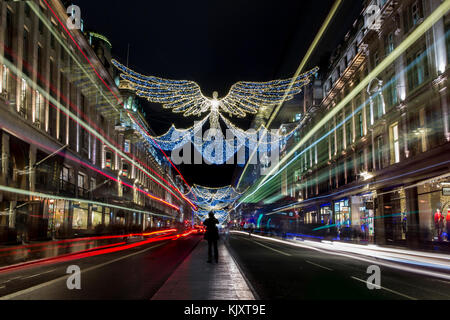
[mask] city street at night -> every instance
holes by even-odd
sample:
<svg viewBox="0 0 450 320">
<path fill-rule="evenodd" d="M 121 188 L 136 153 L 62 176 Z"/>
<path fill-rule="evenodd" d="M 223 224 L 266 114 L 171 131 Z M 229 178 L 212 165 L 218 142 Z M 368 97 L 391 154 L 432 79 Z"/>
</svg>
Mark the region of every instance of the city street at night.
<svg viewBox="0 0 450 320">
<path fill-rule="evenodd" d="M 138 310 L 125 304 L 140 302 L 145 310 L 163 312 L 165 317 L 278 319 L 307 309 L 349 315 L 354 300 L 365 312 L 380 311 L 389 300 L 419 306 L 415 301 L 450 300 L 450 94 L 448 89 L 450 66 L 450 0 L 328 0 L 314 1 L 274 0 L 111 1 L 95 0 L 0 0 L 0 299 L 4 305 L 37 301 L 101 301 L 114 307 L 108 310 Z"/>
</svg>

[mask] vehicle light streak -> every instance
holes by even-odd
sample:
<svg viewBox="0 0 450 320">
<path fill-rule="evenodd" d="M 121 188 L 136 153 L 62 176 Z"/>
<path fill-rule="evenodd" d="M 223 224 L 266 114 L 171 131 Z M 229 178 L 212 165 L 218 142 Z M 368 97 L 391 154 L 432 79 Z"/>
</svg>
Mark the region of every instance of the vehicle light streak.
<svg viewBox="0 0 450 320">
<path fill-rule="evenodd" d="M 54 105 L 80 125 L 86 129 L 90 135 L 100 140 L 114 152 L 131 163 L 133 163 L 137 169 L 165 188 L 164 185 L 138 164 L 129 158 L 124 156 L 123 152 L 114 146 L 115 142 L 110 141 L 104 137 L 105 135 L 100 135 L 75 115 L 75 116 L 70 112 L 65 111 L 68 110 L 57 102 Z M 36 14 L 40 18 L 50 31 L 58 40 L 68 53 L 91 80 L 94 84 L 96 86 L 95 82 L 91 79 L 90 75 L 77 60 L 77 59 L 60 38 L 60 35 L 50 28 L 51 26 L 42 15 L 40 10 L 36 8 L 34 3 L 30 3 L 30 6 Z M 35 83 L 31 82 L 34 89 L 40 92 L 46 100 L 54 102 L 54 99 L 49 99 L 47 94 L 44 94 L 42 88 L 37 89 Z M 80 51 L 88 61 L 92 68 L 92 63 L 91 63 L 69 32 L 69 35 L 77 46 Z M 166 182 L 183 197 L 182 192 L 166 181 Z M 102 82 L 106 85 L 104 79 L 100 77 L 94 67 L 95 72 Z M 23 78 L 29 79 L 20 72 L 14 71 Z M 119 103 L 123 103 L 117 97 L 111 89 L 107 86 L 113 95 L 118 99 Z M 99 89 L 100 93 L 108 100 L 107 96 L 104 96 L 103 91 Z M 115 108 L 113 103 L 109 102 L 113 108 Z M 52 9 L 49 7 L 53 14 L 55 14 Z M 10 67 L 10 65 L 7 66 L 11 69 L 16 69 Z M 132 153 L 130 157 L 134 157 Z M 59 20 L 56 14 L 55 17 Z M 179 199 L 175 194 L 174 196 Z M 64 29 L 66 27 L 62 25 Z M 154 172 L 151 168 L 150 170 Z"/>
<path fill-rule="evenodd" d="M 159 235 L 169 233 L 177 232 L 177 229 L 171 228 L 173 229 L 167 229 L 150 232 L 142 233 L 135 233 L 120 235 L 98 236 L 78 238 L 72 239 L 68 239 L 56 241 L 51 241 L 42 243 L 32 244 L 21 246 L 17 246 L 9 248 L 0 248 L 0 252 L 15 250 L 24 248 L 25 249 L 43 246 L 57 244 L 71 243 L 73 242 L 88 241 L 107 240 L 125 238 L 135 236 L 142 236 Z"/>
<path fill-rule="evenodd" d="M 59 23 L 83 56 L 91 67 L 96 75 L 117 100 L 119 104 L 123 106 L 124 102 L 118 97 L 108 85 L 106 82 L 99 74 L 92 63 L 79 45 L 75 40 L 72 35 L 67 29 L 64 23 L 61 22 L 61 21 L 54 11 L 51 7 L 46 0 L 43 0 L 43 1 L 52 13 Z M 185 180 L 183 176 L 162 149 L 160 147 L 160 149 L 170 163 L 179 174 L 190 190 L 190 187 Z M 139 122 L 135 121 L 139 126 L 140 126 Z M 130 115 L 129 111 L 127 110 L 128 115 Z"/>
<path fill-rule="evenodd" d="M 347 95 L 316 124 L 296 145 L 286 156 L 282 158 L 278 164 L 268 173 L 256 187 L 255 191 L 261 188 L 271 176 L 280 174 L 279 168 L 290 158 L 321 128 L 339 112 L 354 98 L 375 78 L 389 66 L 398 58 L 429 29 L 450 10 L 450 0 L 446 0 L 437 8 L 401 43 L 384 59 L 376 66 L 372 72 L 367 76 Z"/>
<path fill-rule="evenodd" d="M 322 253 L 340 256 L 373 264 L 374 261 L 362 256 L 367 256 L 373 258 L 377 258 L 376 264 L 408 272 L 420 274 L 431 277 L 450 280 L 450 275 L 447 273 L 443 273 L 436 270 L 428 270 L 416 267 L 421 265 L 438 269 L 450 270 L 450 264 L 449 257 L 444 255 L 440 256 L 429 256 L 428 254 L 415 251 L 399 252 L 395 255 L 385 254 L 379 252 L 385 248 L 374 248 L 370 246 L 359 245 L 359 248 L 348 247 L 347 244 L 323 242 L 305 240 L 300 243 L 297 241 L 288 241 L 252 234 L 251 237 L 258 238 L 291 246 L 301 248 L 318 251 Z M 248 232 L 231 230 L 230 233 L 241 234 L 248 236 Z M 412 267 L 404 264 L 410 264 L 414 266 Z"/>
<path fill-rule="evenodd" d="M 338 10 L 342 1 L 343 0 L 336 0 L 331 10 L 327 16 L 325 20 L 307 51 L 300 64 L 296 72 L 293 77 L 291 82 L 289 86 L 292 88 L 294 81 L 300 74 L 304 68 L 309 59 L 311 55 L 314 51 L 325 33 Z M 251 161 L 255 155 L 257 150 L 260 143 L 264 138 L 265 134 L 277 115 L 287 97 L 287 93 L 291 90 L 287 90 L 285 95 L 282 100 L 277 107 L 273 112 L 269 120 L 265 126 L 263 131 L 262 138 L 258 142 L 257 146 L 247 162 L 241 175 L 235 188 L 238 189 L 246 172 Z"/>
<path fill-rule="evenodd" d="M 87 130 L 94 134 L 97 138 L 105 143 L 106 140 L 97 132 L 90 127 L 79 118 L 63 106 L 40 87 L 35 83 L 33 82 L 27 77 L 10 62 L 6 59 L 4 62 L 9 68 L 12 71 L 23 78 L 27 78 L 29 83 L 34 87 L 34 89 L 39 91 L 46 96 L 49 103 L 54 106 L 58 105 L 59 109 L 63 110 L 63 112 L 69 115 L 72 119 L 78 123 L 82 124 Z M 169 206 L 177 210 L 180 208 L 178 207 L 143 190 L 136 187 L 140 192 L 146 195 L 151 198 Z M 72 158 L 72 160 L 79 162 L 97 172 L 117 182 L 119 182 L 116 178 L 110 176 L 103 172 L 80 160 L 70 156 L 66 154 L 66 156 Z M 120 151 L 109 143 L 109 147 L 113 149 L 117 152 L 121 152 Z M 134 187 L 121 181 L 119 181 L 123 184 L 129 187 L 134 189 Z M 3 127 L 7 127 L 7 123 L 3 123 Z M 25 140 L 29 140 L 25 137 L 21 138 Z M 56 103 L 51 103 L 50 100 L 51 100 Z M 132 162 L 132 159 L 127 158 Z M 33 142 L 37 145 L 39 143 Z M 18 135 L 17 133 L 14 134 Z"/>
<path fill-rule="evenodd" d="M 19 270 L 29 267 L 34 266 L 52 264 L 81 259 L 89 257 L 122 251 L 148 244 L 154 242 L 169 240 L 173 239 L 176 235 L 166 235 L 163 233 L 167 233 L 167 229 L 153 233 L 148 234 L 160 234 L 159 236 L 154 238 L 130 244 L 126 244 L 126 242 L 121 242 L 93 248 L 77 252 L 71 253 L 66 254 L 54 257 L 41 259 L 0 268 L 0 273 L 1 273 Z"/>
<path fill-rule="evenodd" d="M 317 139 L 301 152 L 294 157 L 280 169 L 271 177 L 266 180 L 261 182 L 263 185 L 268 183 L 278 176 L 277 175 L 284 171 L 300 157 L 318 144 L 323 140 L 332 134 L 339 128 L 343 127 L 347 121 L 350 121 L 354 115 L 361 111 L 370 101 L 374 96 L 370 97 L 357 108 L 348 116 L 342 121 L 335 125 L 337 126 L 325 134 L 321 137 Z M 385 90 L 390 86 L 397 81 L 401 74 L 407 73 L 411 70 L 425 57 L 433 51 L 435 44 L 426 50 L 405 68 L 400 74 L 396 74 L 390 81 L 385 84 L 381 90 Z M 250 194 L 245 196 L 242 200 L 240 200 L 233 210 L 240 206 L 244 201 L 249 200 L 249 198 L 259 191 L 261 189 L 255 189 Z M 450 35 L 450 31 L 447 31 L 445 36 L 441 37 L 438 41 L 442 41 L 443 38 L 447 39 Z M 311 198 L 311 200 L 321 198 L 316 196 L 315 198 Z M 369 180 L 374 177 L 368 176 Z M 309 199 L 304 201 L 309 201 Z M 348 191 L 349 189 L 345 189 Z"/>
</svg>

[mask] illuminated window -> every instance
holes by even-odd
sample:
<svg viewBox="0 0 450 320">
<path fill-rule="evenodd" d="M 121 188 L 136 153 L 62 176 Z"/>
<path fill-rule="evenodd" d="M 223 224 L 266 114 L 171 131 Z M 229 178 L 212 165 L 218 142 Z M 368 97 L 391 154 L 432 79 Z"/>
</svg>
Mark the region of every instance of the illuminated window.
<svg viewBox="0 0 450 320">
<path fill-rule="evenodd" d="M 41 115 L 43 104 L 43 98 L 41 94 L 36 90 L 35 93 L 35 103 L 34 118 L 34 122 L 38 124 L 40 124 L 41 120 Z"/>
<path fill-rule="evenodd" d="M 398 124 L 397 123 L 393 125 L 392 125 L 390 129 L 391 155 L 391 164 L 398 163 L 400 162 L 400 152 L 399 137 L 399 133 Z"/>
<path fill-rule="evenodd" d="M 8 90 L 8 79 L 9 69 L 5 66 L 7 65 L 2 65 L 0 68 L 1 75 L 0 80 L 0 93 L 7 92 Z"/>
<path fill-rule="evenodd" d="M 27 84 L 25 79 L 22 79 L 21 83 L 21 87 L 20 104 L 19 109 L 18 111 L 24 116 L 26 116 L 27 98 Z"/>
</svg>

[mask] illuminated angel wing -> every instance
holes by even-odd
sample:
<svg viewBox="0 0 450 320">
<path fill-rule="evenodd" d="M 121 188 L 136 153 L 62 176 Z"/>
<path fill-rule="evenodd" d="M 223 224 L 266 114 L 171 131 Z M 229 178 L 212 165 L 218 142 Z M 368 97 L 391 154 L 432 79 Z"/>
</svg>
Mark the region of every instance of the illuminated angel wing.
<svg viewBox="0 0 450 320">
<path fill-rule="evenodd" d="M 197 116 L 209 110 L 211 106 L 210 100 L 203 96 L 197 83 L 185 80 L 172 80 L 160 78 L 152 76 L 145 76 L 135 72 L 116 61 L 112 60 L 114 66 L 121 71 L 120 77 L 128 84 L 129 88 L 135 91 L 136 95 L 145 98 L 151 102 L 163 104 L 164 108 L 172 109 L 174 113 L 182 113 L 186 116 Z"/>
<path fill-rule="evenodd" d="M 238 82 L 232 86 L 227 96 L 221 100 L 220 106 L 224 112 L 240 117 L 245 117 L 247 113 L 255 114 L 261 106 L 272 107 L 282 102 L 291 100 L 294 96 L 302 91 L 302 88 L 310 82 L 313 75 L 317 73 L 318 67 L 311 70 L 298 76 L 292 84 L 293 79 L 277 80 L 266 82 Z"/>
</svg>

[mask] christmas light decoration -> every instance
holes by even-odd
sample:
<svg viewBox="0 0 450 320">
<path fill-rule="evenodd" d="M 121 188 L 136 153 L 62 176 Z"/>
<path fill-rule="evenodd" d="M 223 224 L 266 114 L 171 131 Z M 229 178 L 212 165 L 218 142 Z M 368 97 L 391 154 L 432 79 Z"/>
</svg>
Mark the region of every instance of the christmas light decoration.
<svg viewBox="0 0 450 320">
<path fill-rule="evenodd" d="M 238 200 L 243 194 L 238 192 L 231 186 L 216 188 L 212 188 L 194 185 L 189 193 L 185 194 L 186 197 L 190 198 L 193 203 L 199 208 L 195 213 L 202 221 L 208 217 L 209 212 L 213 212 L 221 225 L 225 222 L 230 212 L 226 209 Z"/>
<path fill-rule="evenodd" d="M 280 134 L 280 130 L 274 130 L 264 135 L 262 134 L 268 129 L 262 126 L 257 130 L 251 130 L 245 131 L 235 126 L 228 119 L 221 115 L 220 118 L 233 135 L 225 138 L 220 130 L 210 130 L 208 135 L 203 140 L 202 133 L 203 127 L 211 115 L 209 115 L 190 128 L 184 129 L 179 129 L 172 125 L 166 133 L 160 136 L 152 137 L 142 130 L 139 124 L 131 123 L 134 129 L 140 133 L 147 141 L 151 145 L 156 148 L 160 148 L 167 151 L 171 151 L 183 148 L 184 144 L 192 143 L 195 148 L 203 157 L 208 163 L 220 165 L 226 162 L 236 154 L 241 148 L 245 148 L 251 152 L 257 148 L 259 153 L 267 153 L 272 152 L 273 147 L 277 147 L 276 153 L 279 147 L 287 143 L 287 142 L 299 128 L 299 125 L 286 134 Z"/>
<path fill-rule="evenodd" d="M 300 75 L 294 79 L 276 80 L 265 82 L 238 82 L 232 86 L 227 96 L 219 99 L 217 92 L 213 92 L 213 98 L 205 97 L 201 92 L 200 86 L 193 81 L 183 80 L 173 80 L 165 79 L 153 76 L 146 76 L 138 73 L 132 70 L 115 60 L 112 60 L 113 65 L 122 72 L 120 76 L 125 82 L 126 87 L 135 92 L 137 96 L 145 98 L 151 102 L 163 104 L 163 107 L 169 109 L 176 113 L 183 113 L 185 117 L 192 116 L 199 116 L 204 113 L 209 112 L 211 129 L 219 129 L 219 114 L 223 112 L 233 116 L 243 118 L 248 114 L 256 114 L 258 110 L 261 106 L 272 107 L 283 101 L 291 100 L 295 95 L 299 94 L 304 86 L 310 83 L 311 79 L 317 72 L 318 67 Z"/>
</svg>

